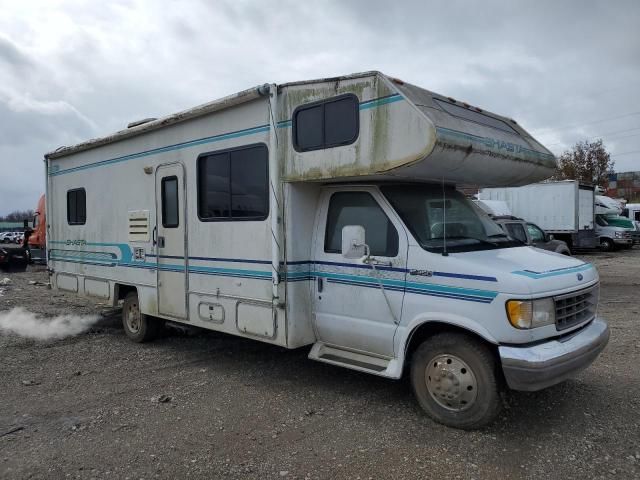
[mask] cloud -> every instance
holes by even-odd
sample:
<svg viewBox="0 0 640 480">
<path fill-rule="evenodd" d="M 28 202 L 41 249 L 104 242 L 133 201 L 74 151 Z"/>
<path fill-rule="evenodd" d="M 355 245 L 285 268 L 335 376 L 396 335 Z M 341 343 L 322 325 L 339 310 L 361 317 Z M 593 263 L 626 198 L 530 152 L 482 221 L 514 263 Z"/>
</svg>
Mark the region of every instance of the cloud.
<svg viewBox="0 0 640 480">
<path fill-rule="evenodd" d="M 312 3 L 285 1 L 271 3 L 243 0 L 164 2 L 161 8 L 150 0 L 115 1 L 99 4 L 74 0 L 3 2 L 0 20 L 0 154 L 0 215 L 14 209 L 33 208 L 45 186 L 41 158 L 46 151 L 120 129 L 133 119 L 161 116 L 266 82 L 277 83 L 377 69 L 421 86 L 515 118 L 557 153 L 583 138 L 640 126 L 640 115 L 592 124 L 588 122 L 640 110 L 640 38 L 637 33 L 640 4 L 632 0 L 619 0 L 614 7 L 600 1 L 472 2 L 453 0 L 391 2 L 380 0 L 341 2 L 337 0 Z M 640 150 L 640 136 L 624 138 L 609 135 L 602 138 L 613 154 Z M 639 155 L 615 156 L 618 170 L 640 169 Z"/>
</svg>

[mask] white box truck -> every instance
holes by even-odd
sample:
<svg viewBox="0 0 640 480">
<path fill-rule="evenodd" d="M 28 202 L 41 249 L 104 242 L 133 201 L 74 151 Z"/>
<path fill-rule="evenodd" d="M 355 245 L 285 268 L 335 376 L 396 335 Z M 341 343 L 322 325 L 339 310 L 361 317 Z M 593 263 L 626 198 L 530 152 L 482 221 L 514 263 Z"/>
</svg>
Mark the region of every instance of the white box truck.
<svg viewBox="0 0 640 480">
<path fill-rule="evenodd" d="M 454 187 L 457 182 L 489 185 L 526 184 L 548 177 L 555 168 L 555 157 L 513 121 L 375 72 L 254 88 L 208 104 L 47 154 L 47 246 L 52 287 L 123 305 L 124 332 L 135 341 L 150 340 L 163 321 L 170 320 L 291 348 L 310 346 L 310 359 L 394 379 L 409 375 L 419 404 L 437 421 L 459 428 L 474 428 L 490 422 L 500 410 L 500 389 L 539 390 L 564 380 L 589 365 L 607 344 L 609 332 L 606 322 L 597 316 L 599 278 L 595 267 L 583 261 L 530 248 L 510 239 Z"/>
<path fill-rule="evenodd" d="M 479 200 L 498 200 L 506 202 L 514 215 L 536 224 L 546 232 L 561 240 L 565 241 L 571 250 L 587 248 L 595 248 L 597 244 L 597 238 L 595 234 L 594 191 L 594 186 L 581 184 L 576 181 L 569 180 L 563 181 L 537 183 L 518 187 L 496 188 L 482 188 L 479 195 Z"/>
</svg>

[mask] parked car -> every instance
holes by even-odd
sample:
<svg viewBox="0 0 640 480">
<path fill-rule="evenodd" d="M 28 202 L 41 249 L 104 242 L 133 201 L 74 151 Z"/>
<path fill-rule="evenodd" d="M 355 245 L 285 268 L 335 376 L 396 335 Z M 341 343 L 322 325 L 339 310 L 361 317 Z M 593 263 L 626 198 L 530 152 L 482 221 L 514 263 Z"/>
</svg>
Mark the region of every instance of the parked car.
<svg viewBox="0 0 640 480">
<path fill-rule="evenodd" d="M 501 216 L 492 218 L 509 236 L 522 242 L 528 245 L 566 255 L 571 255 L 571 252 L 567 244 L 561 240 L 554 239 L 553 235 L 548 234 L 536 225 L 514 216 Z"/>
<path fill-rule="evenodd" d="M 5 232 L 3 235 L 2 239 L 2 243 L 15 243 L 18 232 Z"/>
</svg>

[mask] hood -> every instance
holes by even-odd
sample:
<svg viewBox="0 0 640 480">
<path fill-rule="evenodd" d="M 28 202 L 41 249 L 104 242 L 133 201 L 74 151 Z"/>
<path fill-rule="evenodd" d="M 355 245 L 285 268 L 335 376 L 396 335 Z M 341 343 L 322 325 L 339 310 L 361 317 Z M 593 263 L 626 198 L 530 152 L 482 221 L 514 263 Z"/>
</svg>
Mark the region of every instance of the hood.
<svg viewBox="0 0 640 480">
<path fill-rule="evenodd" d="M 532 247 L 520 247 L 451 254 L 450 255 L 464 261 L 468 269 L 496 277 L 500 285 L 501 292 L 525 295 L 534 295 L 565 290 L 578 289 L 586 286 L 598 279 L 598 273 L 593 265 L 568 256 Z"/>
</svg>

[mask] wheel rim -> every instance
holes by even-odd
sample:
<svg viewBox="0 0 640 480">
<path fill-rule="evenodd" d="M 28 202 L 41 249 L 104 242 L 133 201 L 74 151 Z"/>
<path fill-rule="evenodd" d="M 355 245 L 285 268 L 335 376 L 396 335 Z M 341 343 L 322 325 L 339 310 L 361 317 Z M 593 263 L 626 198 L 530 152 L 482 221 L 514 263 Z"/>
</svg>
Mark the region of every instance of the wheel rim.
<svg viewBox="0 0 640 480">
<path fill-rule="evenodd" d="M 443 354 L 435 357 L 429 362 L 425 372 L 425 382 L 430 395 L 442 407 L 451 411 L 462 411 L 471 407 L 477 398 L 477 381 L 474 373 L 467 363 L 458 357 L 450 354 Z"/>
<path fill-rule="evenodd" d="M 126 325 L 130 332 L 137 334 L 140 330 L 141 321 L 140 316 L 140 311 L 137 303 L 131 303 L 125 313 L 125 319 Z"/>
</svg>

